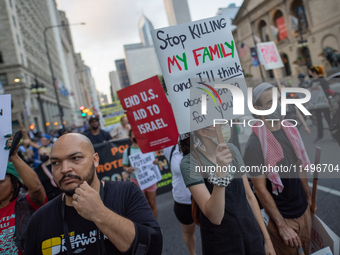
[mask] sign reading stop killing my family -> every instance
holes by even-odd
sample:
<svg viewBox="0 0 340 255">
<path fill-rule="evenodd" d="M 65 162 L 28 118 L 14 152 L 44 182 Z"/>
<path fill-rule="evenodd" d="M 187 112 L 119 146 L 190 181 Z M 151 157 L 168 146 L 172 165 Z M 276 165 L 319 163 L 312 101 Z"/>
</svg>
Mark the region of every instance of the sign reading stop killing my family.
<svg viewBox="0 0 340 255">
<path fill-rule="evenodd" d="M 213 124 L 213 119 L 233 119 L 233 101 L 230 102 L 232 94 L 228 89 L 215 89 L 215 84 L 227 84 L 234 85 L 241 89 L 244 95 L 246 95 L 247 87 L 244 78 L 243 72 L 236 49 L 236 45 L 231 32 L 230 24 L 227 23 L 228 18 L 222 15 L 215 17 L 174 26 L 158 29 L 151 31 L 152 36 L 158 58 L 164 77 L 179 132 L 183 133 L 196 130 Z M 207 114 L 203 114 L 201 110 L 202 106 L 202 94 L 207 95 Z"/>
<path fill-rule="evenodd" d="M 0 143 L 2 146 L 0 149 L 0 180 L 2 180 L 5 178 L 6 174 L 7 164 L 8 162 L 9 150 L 4 150 L 5 144 L 8 138 L 5 138 L 4 136 L 12 133 L 11 111 L 11 97 L 10 93 L 5 95 L 0 95 L 0 124 L 1 122 L 0 129 Z"/>
<path fill-rule="evenodd" d="M 140 152 L 129 156 L 129 161 L 130 159 L 131 166 L 135 168 L 134 175 L 135 173 L 136 178 L 141 189 L 142 190 L 143 190 L 151 186 L 156 183 L 162 179 L 158 166 L 153 164 L 153 162 L 155 159 L 154 155 L 152 152 L 144 154 Z"/>
<path fill-rule="evenodd" d="M 137 142 L 142 152 L 145 153 L 163 149 L 177 143 L 178 139 L 178 132 L 172 110 L 161 84 L 157 76 L 155 76 L 133 85 L 132 85 L 117 92 L 119 98 L 123 109 L 127 111 L 126 114 Z"/>
</svg>

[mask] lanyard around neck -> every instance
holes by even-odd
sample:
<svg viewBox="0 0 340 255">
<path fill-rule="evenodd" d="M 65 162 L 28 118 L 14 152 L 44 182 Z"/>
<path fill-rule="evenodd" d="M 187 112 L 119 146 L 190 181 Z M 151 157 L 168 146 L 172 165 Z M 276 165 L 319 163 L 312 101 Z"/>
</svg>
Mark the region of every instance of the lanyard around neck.
<svg viewBox="0 0 340 255">
<path fill-rule="evenodd" d="M 66 198 L 65 200 L 63 195 L 62 202 L 62 215 L 63 225 L 64 237 L 68 255 L 72 255 L 73 254 L 70 240 L 69 232 L 66 220 L 65 221 L 65 216 Z M 97 236 L 96 234 L 97 242 L 97 246 L 98 254 L 100 255 L 104 255 L 106 254 L 106 250 L 104 240 L 104 236 L 102 232 L 100 231 L 98 227 L 97 228 Z M 104 195 L 104 190 L 102 182 L 100 180 L 100 196 L 103 203 L 105 198 Z M 99 247 L 98 240 L 100 244 L 100 246 Z"/>
</svg>

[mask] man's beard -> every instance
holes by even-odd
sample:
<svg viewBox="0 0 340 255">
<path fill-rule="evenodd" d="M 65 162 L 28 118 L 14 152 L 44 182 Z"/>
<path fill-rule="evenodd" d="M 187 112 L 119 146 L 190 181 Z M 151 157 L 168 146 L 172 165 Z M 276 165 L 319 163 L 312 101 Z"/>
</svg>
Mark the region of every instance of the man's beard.
<svg viewBox="0 0 340 255">
<path fill-rule="evenodd" d="M 63 180 L 64 179 L 68 177 L 76 178 L 82 181 L 82 182 L 77 188 L 85 181 L 90 185 L 90 187 L 93 182 L 95 174 L 95 167 L 93 162 L 90 171 L 85 177 L 86 178 L 82 179 L 78 176 L 69 174 L 64 175 L 60 181 L 59 182 L 59 187 L 61 186 L 60 184 Z M 66 195 L 70 197 L 72 197 L 75 193 L 75 189 L 73 190 L 63 190 Z"/>
<path fill-rule="evenodd" d="M 94 130 L 97 130 L 99 128 L 99 124 L 98 126 L 94 126 L 90 127 Z"/>
</svg>

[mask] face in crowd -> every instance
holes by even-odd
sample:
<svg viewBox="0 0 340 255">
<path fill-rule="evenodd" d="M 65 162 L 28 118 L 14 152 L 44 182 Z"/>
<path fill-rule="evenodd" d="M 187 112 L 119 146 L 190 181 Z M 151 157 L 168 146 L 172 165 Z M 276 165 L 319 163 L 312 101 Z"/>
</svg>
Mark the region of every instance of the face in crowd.
<svg viewBox="0 0 340 255">
<path fill-rule="evenodd" d="M 121 124 L 122 126 L 126 126 L 128 123 L 127 117 L 122 117 L 121 120 Z"/>
<path fill-rule="evenodd" d="M 99 163 L 99 158 L 97 153 L 95 153 L 92 143 L 86 136 L 75 133 L 69 133 L 71 134 L 66 134 L 59 138 L 54 144 L 52 148 L 51 154 L 52 174 L 55 182 L 58 186 L 66 195 L 71 196 L 74 194 L 75 189 L 81 185 L 85 180 L 90 186 L 97 176 L 95 170 Z"/>
<path fill-rule="evenodd" d="M 99 128 L 100 124 L 98 120 L 96 119 L 92 119 L 90 123 L 90 125 L 91 129 L 96 130 Z"/>
<path fill-rule="evenodd" d="M 137 141 L 131 129 L 129 133 L 129 137 L 131 141 L 131 142 L 136 143 L 137 143 Z"/>
<path fill-rule="evenodd" d="M 50 142 L 50 140 L 48 138 L 44 137 L 42 137 L 40 141 L 41 141 L 41 145 L 44 147 L 45 147 L 49 146 Z"/>
</svg>

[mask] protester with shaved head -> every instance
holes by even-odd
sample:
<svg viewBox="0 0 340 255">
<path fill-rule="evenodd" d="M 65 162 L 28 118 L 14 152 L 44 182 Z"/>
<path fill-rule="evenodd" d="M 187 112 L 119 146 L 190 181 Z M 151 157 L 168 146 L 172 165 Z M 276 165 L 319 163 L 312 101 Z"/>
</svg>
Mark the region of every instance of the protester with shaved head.
<svg viewBox="0 0 340 255">
<path fill-rule="evenodd" d="M 91 142 L 87 137 L 80 134 L 70 133 L 62 136 L 54 143 L 51 153 L 52 174 L 55 182 L 63 193 L 38 211 L 32 219 L 29 225 L 25 251 L 25 254 L 99 254 L 161 254 L 162 248 L 162 236 L 160 228 L 151 211 L 143 194 L 137 186 L 130 182 L 99 181 L 95 170 L 99 163 L 99 158 Z"/>
</svg>

